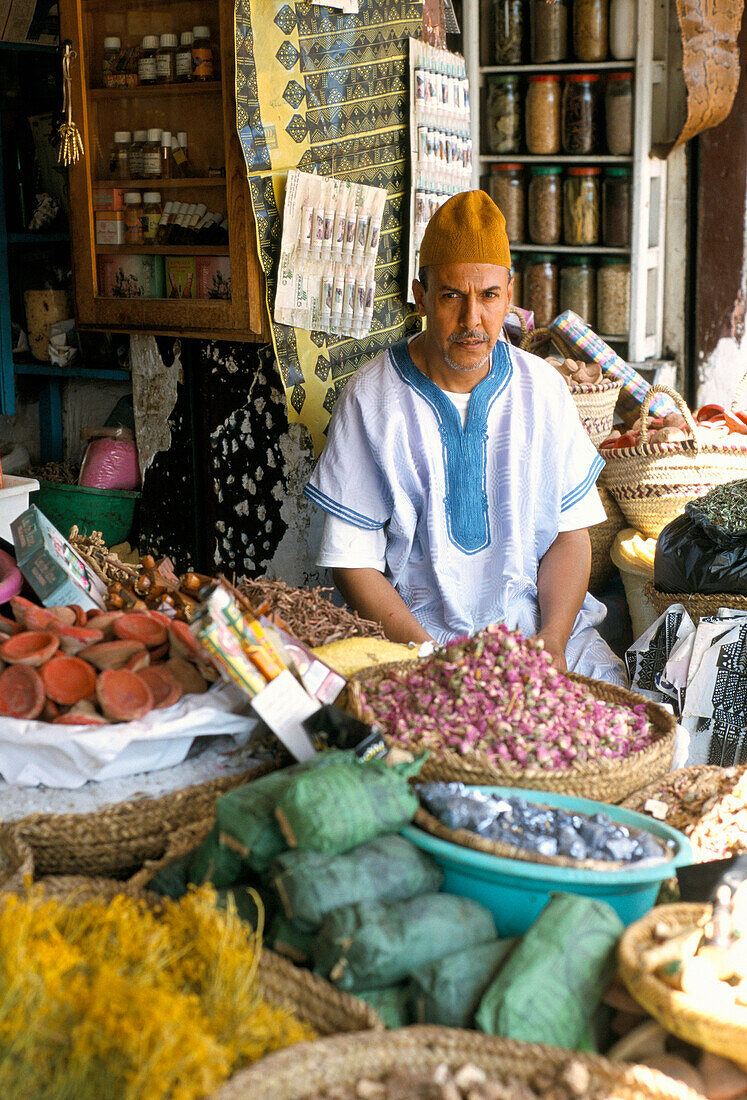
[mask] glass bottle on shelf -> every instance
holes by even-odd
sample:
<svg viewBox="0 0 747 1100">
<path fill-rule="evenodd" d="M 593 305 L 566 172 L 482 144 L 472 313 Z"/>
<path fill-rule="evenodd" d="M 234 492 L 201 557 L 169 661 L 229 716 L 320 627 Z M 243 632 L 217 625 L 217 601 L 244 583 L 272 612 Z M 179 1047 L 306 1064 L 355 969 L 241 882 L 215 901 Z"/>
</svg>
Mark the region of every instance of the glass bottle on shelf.
<svg viewBox="0 0 747 1100">
<path fill-rule="evenodd" d="M 129 167 L 129 152 L 131 147 L 132 135 L 130 131 L 115 131 L 113 138 L 113 143 L 110 158 L 110 178 L 117 180 L 126 180 L 130 178 Z"/>
<path fill-rule="evenodd" d="M 570 256 L 564 259 L 560 272 L 559 306 L 560 312 L 571 310 L 593 328 L 595 323 L 595 271 L 589 258 L 584 256 Z"/>
<path fill-rule="evenodd" d="M 523 18 L 523 0 L 493 0 L 492 6 L 493 10 L 494 50 L 493 62 L 497 65 L 520 64 L 522 60 Z"/>
<path fill-rule="evenodd" d="M 192 55 L 193 35 L 192 31 L 185 31 L 181 33 L 179 47 L 176 54 L 175 67 L 175 77 L 178 82 L 184 82 L 192 79 Z"/>
<path fill-rule="evenodd" d="M 196 81 L 211 81 L 215 79 L 215 54 L 210 35 L 210 27 L 203 25 L 193 27 L 192 62 L 192 79 Z"/>
<path fill-rule="evenodd" d="M 521 107 L 518 86 L 518 77 L 511 75 L 488 76 L 486 123 L 488 153 L 500 154 L 519 151 L 521 140 Z"/>
<path fill-rule="evenodd" d="M 121 48 L 121 41 L 119 37 L 115 36 L 108 36 L 104 38 L 104 47 L 102 63 L 102 85 L 105 87 L 111 86 L 113 76 L 118 65 Z"/>
<path fill-rule="evenodd" d="M 183 178 L 189 177 L 191 173 L 188 156 L 188 144 L 187 133 L 182 131 L 175 136 L 172 134 L 171 142 L 172 160 L 172 173 L 174 177 Z"/>
<path fill-rule="evenodd" d="M 143 177 L 143 161 L 145 146 L 147 139 L 147 130 L 139 130 L 134 132 L 132 144 L 129 151 L 129 170 L 130 178 L 135 179 L 139 179 Z"/>
<path fill-rule="evenodd" d="M 605 101 L 605 123 L 607 148 L 612 155 L 631 155 L 633 142 L 633 77 L 632 72 L 609 73 L 606 80 Z"/>
<path fill-rule="evenodd" d="M 631 242 L 632 207 L 631 184 L 631 169 L 624 167 L 607 168 L 602 187 L 602 240 L 605 245 L 612 247 L 629 247 Z"/>
<path fill-rule="evenodd" d="M 158 245 L 168 243 L 170 226 L 173 223 L 175 202 L 170 200 L 165 203 L 156 231 L 155 241 Z"/>
<path fill-rule="evenodd" d="M 553 256 L 549 254 L 538 253 L 528 255 L 523 274 L 523 306 L 533 312 L 536 327 L 543 327 L 548 325 L 558 313 L 558 269 Z"/>
<path fill-rule="evenodd" d="M 568 169 L 564 185 L 564 234 L 566 243 L 570 245 L 590 245 L 598 243 L 600 218 L 599 183 L 600 169 L 596 167 L 572 167 Z"/>
<path fill-rule="evenodd" d="M 609 13 L 609 33 L 610 55 L 617 60 L 625 60 L 632 59 L 635 54 L 636 26 L 636 0 L 610 0 Z"/>
<path fill-rule="evenodd" d="M 575 56 L 581 61 L 602 61 L 606 59 L 608 47 L 608 0 L 574 0 L 573 11 L 573 45 Z"/>
<path fill-rule="evenodd" d="M 599 77 L 597 74 L 572 74 L 565 78 L 562 101 L 562 144 L 564 152 L 573 155 L 587 155 L 595 151 L 598 140 L 598 114 L 597 97 Z"/>
<path fill-rule="evenodd" d="M 160 36 L 156 62 L 157 76 L 157 82 L 162 84 L 175 82 L 176 76 L 176 56 L 178 41 L 176 34 L 167 33 Z"/>
<path fill-rule="evenodd" d="M 147 132 L 147 139 L 144 147 L 143 160 L 143 178 L 161 178 L 162 165 L 161 160 L 161 130 L 157 128 L 150 128 Z"/>
<path fill-rule="evenodd" d="M 622 258 L 604 256 L 597 271 L 597 327 L 601 335 L 606 335 L 619 337 L 626 336 L 629 328 L 630 300 L 630 263 Z"/>
<path fill-rule="evenodd" d="M 125 208 L 124 221 L 125 225 L 124 234 L 126 244 L 139 245 L 143 243 L 143 219 L 142 197 L 140 192 L 126 192 L 124 199 Z"/>
<path fill-rule="evenodd" d="M 143 243 L 155 243 L 158 227 L 162 216 L 161 197 L 161 192 L 145 192 L 143 198 Z"/>
<path fill-rule="evenodd" d="M 568 13 L 566 0 L 531 0 L 530 15 L 530 53 L 532 63 L 543 64 L 566 60 L 567 55 L 568 29 Z"/>
<path fill-rule="evenodd" d="M 525 193 L 523 179 L 523 168 L 522 164 L 506 163 L 492 165 L 488 187 L 490 196 L 503 214 L 506 222 L 506 233 L 510 242 L 522 242 L 525 237 Z"/>
<path fill-rule="evenodd" d="M 512 306 L 517 307 L 522 307 L 522 270 L 519 264 L 518 260 L 514 260 L 512 271 L 513 279 Z"/>
<path fill-rule="evenodd" d="M 138 83 L 146 85 L 156 84 L 157 79 L 157 55 L 159 44 L 159 39 L 157 35 L 147 35 L 143 38 L 140 56 L 138 62 Z"/>
<path fill-rule="evenodd" d="M 553 74 L 530 75 L 526 98 L 525 113 L 525 138 L 528 151 L 536 155 L 556 155 L 561 149 L 561 108 L 560 77 Z"/>
<path fill-rule="evenodd" d="M 561 178 L 562 168 L 558 166 L 531 166 L 530 171 L 530 180 L 528 190 L 528 236 L 532 243 L 537 244 L 550 245 L 559 243 L 562 235 L 562 216 L 563 200 Z"/>
<path fill-rule="evenodd" d="M 160 173 L 161 179 L 172 179 L 172 154 L 171 150 L 172 136 L 170 131 L 165 130 L 161 132 Z"/>
</svg>

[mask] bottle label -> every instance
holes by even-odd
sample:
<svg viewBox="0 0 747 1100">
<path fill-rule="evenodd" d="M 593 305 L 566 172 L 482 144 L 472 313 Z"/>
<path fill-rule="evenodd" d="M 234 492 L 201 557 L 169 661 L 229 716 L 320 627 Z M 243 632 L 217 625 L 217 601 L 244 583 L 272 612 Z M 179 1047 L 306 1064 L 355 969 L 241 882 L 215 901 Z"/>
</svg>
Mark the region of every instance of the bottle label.
<svg viewBox="0 0 747 1100">
<path fill-rule="evenodd" d="M 145 241 L 154 241 L 156 238 L 156 234 L 160 221 L 160 214 L 156 213 L 148 213 L 143 216 L 143 236 Z"/>
<path fill-rule="evenodd" d="M 186 157 L 183 150 L 178 143 L 176 145 L 172 145 L 171 151 L 174 162 L 179 166 L 186 164 Z"/>
<path fill-rule="evenodd" d="M 141 83 L 148 83 L 156 80 L 157 75 L 156 56 L 144 56 L 139 59 L 138 66 L 138 78 Z"/>
<path fill-rule="evenodd" d="M 192 48 L 193 72 L 193 76 L 197 79 L 208 79 L 212 78 L 214 74 L 213 55 L 212 49 L 208 46 L 200 46 Z"/>
<path fill-rule="evenodd" d="M 157 58 L 156 70 L 158 79 L 167 80 L 172 80 L 174 75 L 174 57 L 172 53 L 162 53 Z"/>
<path fill-rule="evenodd" d="M 187 50 L 176 54 L 176 77 L 182 77 L 186 76 L 188 77 L 192 75 L 192 55 L 191 50 Z"/>
<path fill-rule="evenodd" d="M 160 148 L 152 151 L 146 150 L 143 155 L 143 175 L 146 177 L 156 177 L 161 175 L 161 165 Z"/>
</svg>

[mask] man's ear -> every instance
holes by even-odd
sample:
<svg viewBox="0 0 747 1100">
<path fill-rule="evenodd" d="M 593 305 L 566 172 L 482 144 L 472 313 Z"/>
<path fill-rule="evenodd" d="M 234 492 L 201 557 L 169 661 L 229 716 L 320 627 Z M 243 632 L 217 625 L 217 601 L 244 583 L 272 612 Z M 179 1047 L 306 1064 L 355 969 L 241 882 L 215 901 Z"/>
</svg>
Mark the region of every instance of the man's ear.
<svg viewBox="0 0 747 1100">
<path fill-rule="evenodd" d="M 426 291 L 419 279 L 414 279 L 412 284 L 413 298 L 416 308 L 421 317 L 426 317 L 425 298 Z"/>
</svg>

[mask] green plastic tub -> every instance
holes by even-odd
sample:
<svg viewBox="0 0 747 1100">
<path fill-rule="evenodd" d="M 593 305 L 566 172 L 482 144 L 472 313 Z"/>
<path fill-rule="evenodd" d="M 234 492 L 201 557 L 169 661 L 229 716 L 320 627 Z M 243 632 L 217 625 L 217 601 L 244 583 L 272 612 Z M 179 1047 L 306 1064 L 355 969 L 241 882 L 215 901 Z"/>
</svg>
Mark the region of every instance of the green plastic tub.
<svg viewBox="0 0 747 1100">
<path fill-rule="evenodd" d="M 82 534 L 89 534 L 93 531 L 100 531 L 107 546 L 111 547 L 127 540 L 132 529 L 136 504 L 140 496 L 140 492 L 89 488 L 39 479 L 39 489 L 34 498 L 34 503 L 66 539 L 72 526 L 76 524 Z"/>
<path fill-rule="evenodd" d="M 614 908 L 625 925 L 633 923 L 653 908 L 662 881 L 674 875 L 675 867 L 693 863 L 692 846 L 683 834 L 656 820 L 623 808 L 590 800 L 547 792 L 480 785 L 479 790 L 497 795 L 522 797 L 537 803 L 587 814 L 606 813 L 613 821 L 647 831 L 660 838 L 674 842 L 674 858 L 662 864 L 607 872 L 563 867 L 498 857 L 440 839 L 414 826 L 407 826 L 401 834 L 433 856 L 445 872 L 443 891 L 476 900 L 488 908 L 494 916 L 499 937 L 521 935 L 529 928 L 550 899 L 551 893 L 562 892 L 580 894 L 607 902 Z"/>
</svg>

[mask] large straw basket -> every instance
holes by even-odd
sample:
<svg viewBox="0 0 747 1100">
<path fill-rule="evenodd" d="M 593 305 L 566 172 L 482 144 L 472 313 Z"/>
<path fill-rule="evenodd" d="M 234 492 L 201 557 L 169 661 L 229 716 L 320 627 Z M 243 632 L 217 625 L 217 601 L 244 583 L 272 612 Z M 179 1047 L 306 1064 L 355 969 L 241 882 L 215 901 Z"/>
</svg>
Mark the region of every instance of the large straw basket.
<svg viewBox="0 0 747 1100">
<path fill-rule="evenodd" d="M 664 924 L 674 936 L 695 924 L 711 908 L 705 905 L 680 903 L 656 908 L 625 930 L 619 945 L 619 962 L 621 976 L 631 994 L 661 1025 L 681 1039 L 732 1060 L 747 1070 L 747 1007 L 723 1008 L 706 995 L 695 996 L 673 989 L 657 976 L 644 970 L 640 963 L 641 953 L 655 944 L 654 929 Z"/>
<path fill-rule="evenodd" d="M 604 451 L 605 467 L 600 476 L 600 481 L 612 494 L 631 525 L 648 537 L 657 538 L 663 528 L 683 512 L 686 504 L 718 485 L 747 476 L 747 436 L 732 436 L 733 442 L 707 443 L 707 429 L 698 428 L 681 396 L 666 386 L 656 385 L 649 390 L 641 406 L 642 427 L 638 444 L 632 447 Z M 681 442 L 649 443 L 647 437 L 646 419 L 653 396 L 659 392 L 667 394 L 680 409 L 694 437 Z M 737 393 L 746 385 L 743 378 Z"/>
<path fill-rule="evenodd" d="M 625 706 L 645 704 L 648 719 L 658 734 L 657 740 L 649 747 L 623 759 L 599 759 L 582 763 L 560 771 L 537 768 L 517 769 L 498 761 L 493 763 L 482 753 L 460 754 L 445 748 L 429 754 L 419 775 L 425 781 L 461 782 L 470 785 L 489 785 L 551 791 L 617 804 L 644 783 L 663 775 L 669 770 L 673 754 L 676 719 L 663 708 L 628 690 L 567 672 L 569 680 L 586 685 L 598 700 Z M 345 706 L 356 717 L 366 720 L 361 695 L 361 686 L 364 682 L 369 690 L 393 674 L 410 674 L 415 662 L 396 662 L 357 672 L 348 683 Z"/>
<path fill-rule="evenodd" d="M 589 590 L 593 592 L 599 591 L 608 580 L 614 568 L 614 564 L 610 556 L 610 551 L 617 535 L 627 524 L 624 515 L 610 493 L 599 485 L 598 492 L 607 516 L 606 521 L 589 528 L 592 556 Z"/>
<path fill-rule="evenodd" d="M 206 822 L 205 833 L 210 829 L 218 796 L 273 769 L 271 765 L 261 765 L 243 773 L 218 778 L 155 798 L 143 798 L 116 804 L 93 813 L 81 814 L 32 814 L 14 823 L 14 831 L 32 850 L 37 875 L 77 875 L 125 877 L 135 873 L 148 861 L 162 859 L 169 846 L 170 839 L 177 830 L 197 822 Z M 194 841 L 195 846 L 203 838 L 199 836 Z"/>
<path fill-rule="evenodd" d="M 657 616 L 664 613 L 671 604 L 681 603 L 696 624 L 702 618 L 715 616 L 719 608 L 724 607 L 740 611 L 747 615 L 747 597 L 729 593 L 715 594 L 685 593 L 664 593 L 657 589 L 651 581 L 644 588 L 645 598 L 656 608 Z"/>
<path fill-rule="evenodd" d="M 336 1086 L 353 1086 L 362 1078 L 376 1078 L 396 1070 L 432 1072 L 443 1062 L 453 1070 L 469 1062 L 498 1079 L 512 1079 L 522 1083 L 532 1082 L 540 1075 L 552 1078 L 570 1062 L 585 1067 L 590 1075 L 590 1092 L 623 1100 L 699 1100 L 699 1094 L 655 1070 L 642 1066 L 630 1066 L 611 1062 L 601 1056 L 573 1053 L 544 1045 L 525 1043 L 463 1030 L 429 1026 L 414 1026 L 391 1032 L 370 1032 L 299 1044 L 270 1056 L 227 1081 L 214 1095 L 213 1100 L 296 1100 Z"/>
</svg>

